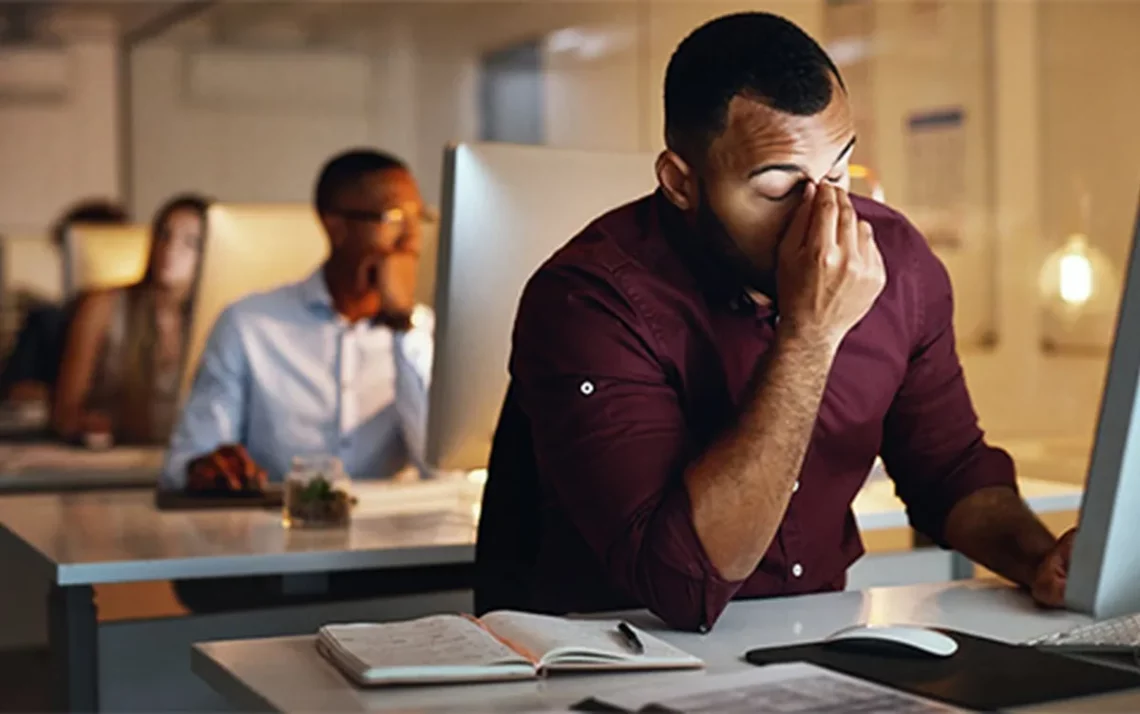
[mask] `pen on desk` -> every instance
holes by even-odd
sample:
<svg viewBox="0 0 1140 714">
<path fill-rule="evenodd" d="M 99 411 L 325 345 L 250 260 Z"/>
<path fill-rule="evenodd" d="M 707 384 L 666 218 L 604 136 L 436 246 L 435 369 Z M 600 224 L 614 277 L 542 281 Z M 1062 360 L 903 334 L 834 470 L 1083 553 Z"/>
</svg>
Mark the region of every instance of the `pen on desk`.
<svg viewBox="0 0 1140 714">
<path fill-rule="evenodd" d="M 631 651 L 639 655 L 644 653 L 644 647 L 640 639 L 632 627 L 623 621 L 618 623 L 617 630 L 623 641 Z"/>
</svg>

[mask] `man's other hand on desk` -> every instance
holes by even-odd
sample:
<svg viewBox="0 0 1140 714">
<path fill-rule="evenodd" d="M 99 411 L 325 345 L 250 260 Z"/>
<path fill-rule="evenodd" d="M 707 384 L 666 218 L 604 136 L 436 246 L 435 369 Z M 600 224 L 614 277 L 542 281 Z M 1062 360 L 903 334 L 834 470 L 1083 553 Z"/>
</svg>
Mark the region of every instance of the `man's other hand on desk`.
<svg viewBox="0 0 1140 714">
<path fill-rule="evenodd" d="M 1038 567 L 1036 575 L 1031 585 L 1031 592 L 1034 600 L 1043 606 L 1059 608 L 1064 606 L 1065 591 L 1075 537 L 1077 529 L 1071 529 L 1062 536 L 1042 560 Z"/>
<path fill-rule="evenodd" d="M 211 453 L 192 460 L 187 469 L 187 491 L 260 491 L 265 487 L 267 480 L 266 472 L 252 458 L 241 444 L 223 445 Z"/>
</svg>

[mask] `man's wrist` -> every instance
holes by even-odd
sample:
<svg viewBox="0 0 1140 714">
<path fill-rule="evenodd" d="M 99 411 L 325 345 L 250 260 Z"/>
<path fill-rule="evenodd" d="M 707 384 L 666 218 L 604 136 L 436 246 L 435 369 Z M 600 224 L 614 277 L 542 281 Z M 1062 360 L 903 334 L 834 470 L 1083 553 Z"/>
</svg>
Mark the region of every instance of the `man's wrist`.
<svg viewBox="0 0 1140 714">
<path fill-rule="evenodd" d="M 781 320 L 776 328 L 776 342 L 778 346 L 786 350 L 825 359 L 830 363 L 834 358 L 843 339 L 843 335 L 799 322 L 790 318 Z"/>
</svg>

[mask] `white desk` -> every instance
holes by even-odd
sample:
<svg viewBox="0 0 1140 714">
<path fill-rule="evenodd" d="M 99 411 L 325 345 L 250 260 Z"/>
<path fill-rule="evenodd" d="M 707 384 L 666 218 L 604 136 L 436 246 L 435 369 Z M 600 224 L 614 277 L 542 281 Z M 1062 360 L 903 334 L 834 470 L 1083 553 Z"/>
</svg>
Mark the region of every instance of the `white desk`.
<svg viewBox="0 0 1140 714">
<path fill-rule="evenodd" d="M 96 584 L 253 575 L 279 575 L 391 569 L 406 566 L 463 567 L 473 562 L 480 487 L 463 479 L 419 484 L 357 484 L 360 503 L 350 527 L 342 530 L 287 530 L 281 526 L 281 512 L 255 509 L 176 511 L 157 511 L 150 491 L 108 491 L 0 497 L 0 561 L 8 572 L 49 581 L 49 645 L 54 651 L 53 691 L 63 709 L 88 712 L 98 708 L 97 622 L 92 586 Z"/>
<path fill-rule="evenodd" d="M 279 512 L 255 510 L 158 512 L 150 491 L 109 491 L 0 497 L 0 559 L 11 571 L 45 579 L 52 585 L 49 601 L 49 644 L 58 653 L 55 691 L 74 709 L 89 710 L 97 707 L 96 614 L 91 586 L 96 584 L 253 575 L 279 575 L 389 569 L 406 566 L 463 567 L 473 562 L 481 484 L 455 478 L 425 483 L 359 485 L 360 506 L 348 530 L 292 531 L 281 528 Z M 906 527 L 905 514 L 890 482 L 874 478 L 856 502 L 857 517 L 865 530 Z M 1031 506 L 1038 510 L 1070 510 L 1079 506 L 1080 488 L 1027 480 L 1021 486 Z M 945 552 L 927 549 L 912 557 L 949 558 Z M 939 578 L 965 574 L 967 564 L 947 569 Z"/>
<path fill-rule="evenodd" d="M 654 681 L 673 682 L 679 677 L 697 677 L 746 669 L 742 656 L 749 649 L 815 641 L 843 627 L 860 623 L 909 623 L 940 626 L 1013 642 L 1087 622 L 1087 618 L 1067 613 L 1044 612 L 1033 606 L 1025 595 L 1002 585 L 975 581 L 731 603 L 710 635 L 671 632 L 643 610 L 621 616 L 707 661 L 707 672 L 626 674 L 551 678 L 536 682 L 368 690 L 356 689 L 316 653 L 312 636 L 199 644 L 192 654 L 192 670 L 241 710 L 285 712 L 373 712 L 397 710 L 408 712 L 460 710 L 501 711 L 538 711 L 567 707 L 587 697 L 631 686 L 652 686 Z M 1070 702 L 1036 711 L 1140 711 L 1140 691 L 1088 700 L 1088 706 Z"/>
<path fill-rule="evenodd" d="M 163 463 L 165 449 L 161 447 L 118 447 L 105 451 L 92 451 L 48 441 L 19 441 L 0 443 L 0 495 L 104 489 L 154 488 Z"/>
</svg>

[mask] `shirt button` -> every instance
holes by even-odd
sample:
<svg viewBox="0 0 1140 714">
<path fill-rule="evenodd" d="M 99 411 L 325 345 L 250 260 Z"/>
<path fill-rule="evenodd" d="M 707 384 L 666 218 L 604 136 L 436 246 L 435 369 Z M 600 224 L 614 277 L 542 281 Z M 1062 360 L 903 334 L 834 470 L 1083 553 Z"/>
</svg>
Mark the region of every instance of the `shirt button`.
<svg viewBox="0 0 1140 714">
<path fill-rule="evenodd" d="M 803 573 L 803 566 L 799 563 L 794 563 L 791 570 L 793 576 L 797 578 L 801 577 Z"/>
<path fill-rule="evenodd" d="M 593 383 L 587 380 L 582 382 L 580 386 L 580 391 L 583 395 L 588 396 L 592 394 L 595 390 Z"/>
<path fill-rule="evenodd" d="M 800 487 L 800 481 L 796 480 L 793 485 L 793 490 L 792 488 L 793 493 L 799 492 L 798 491 Z"/>
</svg>

